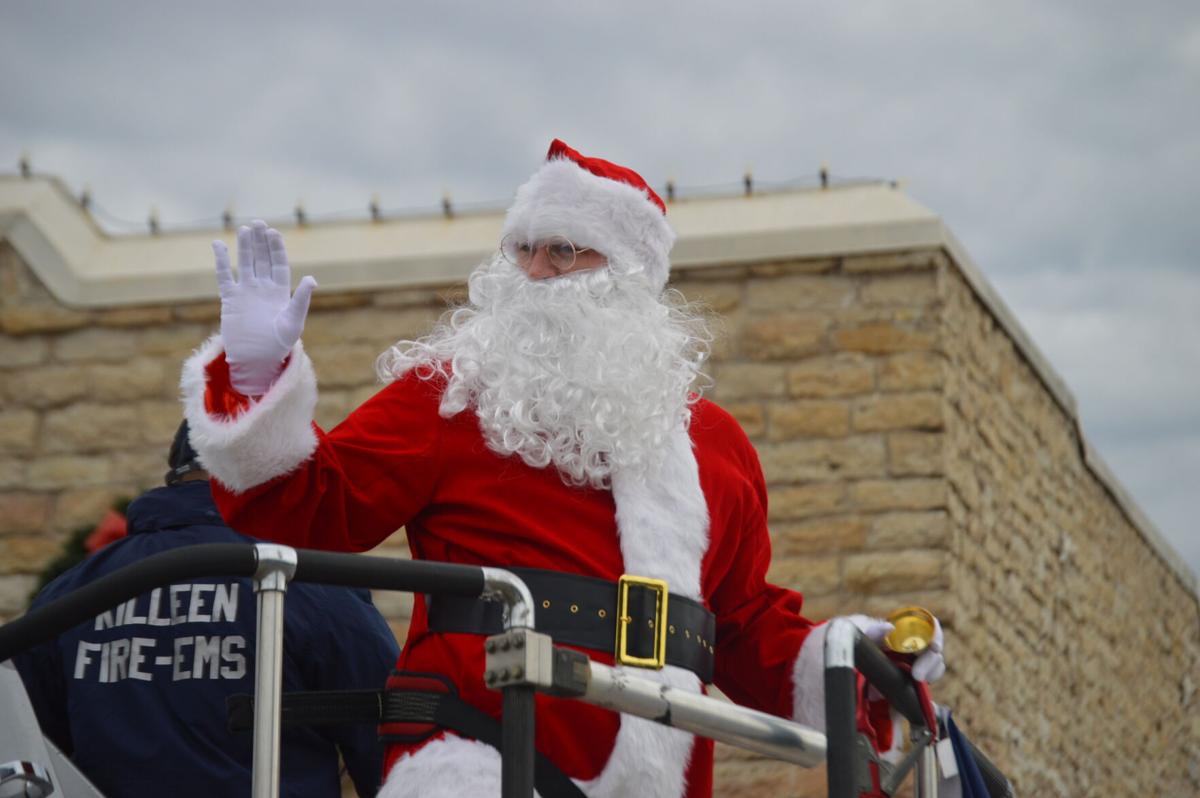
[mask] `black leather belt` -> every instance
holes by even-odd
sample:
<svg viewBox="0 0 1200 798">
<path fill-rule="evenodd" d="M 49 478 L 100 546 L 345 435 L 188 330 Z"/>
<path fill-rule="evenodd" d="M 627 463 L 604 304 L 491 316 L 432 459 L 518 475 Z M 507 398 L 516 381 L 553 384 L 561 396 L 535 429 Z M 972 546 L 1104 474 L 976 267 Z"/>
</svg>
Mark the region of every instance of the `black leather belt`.
<svg viewBox="0 0 1200 798">
<path fill-rule="evenodd" d="M 715 639 L 715 616 L 693 599 L 668 594 L 653 581 L 625 575 L 619 582 L 541 569 L 508 568 L 526 583 L 534 598 L 537 631 L 550 635 L 554 642 L 613 653 L 618 663 L 659 668 L 663 663 L 691 670 L 705 683 L 712 683 Z M 456 597 L 426 596 L 429 629 L 436 632 L 493 635 L 503 632 L 502 607 L 496 602 Z M 624 641 L 618 640 L 618 619 L 626 618 Z"/>
</svg>

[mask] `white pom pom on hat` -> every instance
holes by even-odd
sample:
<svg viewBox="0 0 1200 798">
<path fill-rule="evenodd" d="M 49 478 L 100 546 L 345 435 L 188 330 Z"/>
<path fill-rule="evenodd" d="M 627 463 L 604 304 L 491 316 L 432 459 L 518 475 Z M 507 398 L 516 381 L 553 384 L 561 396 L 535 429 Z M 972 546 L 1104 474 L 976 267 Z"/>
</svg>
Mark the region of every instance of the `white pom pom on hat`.
<svg viewBox="0 0 1200 798">
<path fill-rule="evenodd" d="M 605 160 L 584 156 L 556 138 L 550 145 L 546 161 L 530 179 L 517 190 L 516 197 L 506 216 L 503 235 L 516 234 L 529 241 L 536 241 L 551 235 L 564 235 L 578 246 L 591 248 L 621 264 L 626 272 L 642 270 L 655 290 L 665 287 L 670 267 L 669 253 L 676 236 L 666 220 L 666 205 L 641 176 L 632 170 Z"/>
</svg>

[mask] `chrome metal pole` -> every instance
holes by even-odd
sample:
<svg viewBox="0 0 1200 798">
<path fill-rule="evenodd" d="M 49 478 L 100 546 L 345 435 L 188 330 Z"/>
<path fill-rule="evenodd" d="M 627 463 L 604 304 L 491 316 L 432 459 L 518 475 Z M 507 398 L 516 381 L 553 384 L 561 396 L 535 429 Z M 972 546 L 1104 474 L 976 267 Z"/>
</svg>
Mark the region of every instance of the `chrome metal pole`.
<svg viewBox="0 0 1200 798">
<path fill-rule="evenodd" d="M 934 745 L 930 744 L 921 751 L 917 766 L 914 791 L 916 798 L 937 798 L 938 792 L 938 770 Z"/>
<path fill-rule="evenodd" d="M 505 629 L 518 628 L 535 629 L 534 614 L 534 603 L 531 592 L 522 580 L 510 571 L 496 568 L 482 567 L 485 586 L 481 598 L 499 601 L 504 605 L 503 617 Z"/>
<path fill-rule="evenodd" d="M 534 798 L 535 731 L 535 687 L 530 684 L 513 684 L 502 687 L 501 772 L 501 784 L 502 798 Z M 502 569 L 483 567 L 485 588 L 481 597 L 501 601 L 504 607 L 503 618 L 505 630 L 520 629 L 534 630 L 534 604 L 531 592 L 522 580 L 512 573 Z"/>
<path fill-rule="evenodd" d="M 663 685 L 592 661 L 589 685 L 581 700 L 614 710 L 648 719 L 805 767 L 814 767 L 825 762 L 826 744 L 824 735 L 806 726 L 765 713 Z"/>
<path fill-rule="evenodd" d="M 284 600 L 288 582 L 295 573 L 297 558 L 296 551 L 290 547 L 274 544 L 257 544 L 255 548 L 259 566 L 254 577 L 254 589 L 257 595 L 257 638 L 256 642 L 252 798 L 277 798 L 279 791 L 280 717 L 284 615 Z"/>
</svg>

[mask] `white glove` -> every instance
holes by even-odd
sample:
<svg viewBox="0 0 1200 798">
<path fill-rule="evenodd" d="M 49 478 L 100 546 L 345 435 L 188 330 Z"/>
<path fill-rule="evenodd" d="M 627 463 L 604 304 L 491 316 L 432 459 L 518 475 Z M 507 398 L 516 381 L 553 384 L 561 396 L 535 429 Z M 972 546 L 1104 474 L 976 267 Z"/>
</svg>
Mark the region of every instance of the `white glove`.
<svg viewBox="0 0 1200 798">
<path fill-rule="evenodd" d="M 290 291 L 290 270 L 281 234 L 257 219 L 251 228 L 243 226 L 238 229 L 238 280 L 233 278 L 227 246 L 221 241 L 213 241 L 218 286 L 221 299 L 221 333 L 233 387 L 245 396 L 264 395 L 282 370 L 282 363 L 300 337 L 316 281 L 310 276 L 303 277 L 293 296 Z"/>
<path fill-rule="evenodd" d="M 934 621 L 935 630 L 933 638 L 929 646 L 915 660 L 912 667 L 912 675 L 915 680 L 930 683 L 936 682 L 944 675 L 946 668 L 943 653 L 944 638 L 942 628 L 935 616 Z"/>
<path fill-rule="evenodd" d="M 933 639 L 928 647 L 914 660 L 911 671 L 913 678 L 918 681 L 933 683 L 942 677 L 946 670 L 943 653 L 944 637 L 940 622 L 934 617 L 935 629 Z M 894 625 L 885 620 L 859 614 L 847 616 L 867 638 L 878 645 L 882 645 L 884 638 L 894 629 Z"/>
</svg>

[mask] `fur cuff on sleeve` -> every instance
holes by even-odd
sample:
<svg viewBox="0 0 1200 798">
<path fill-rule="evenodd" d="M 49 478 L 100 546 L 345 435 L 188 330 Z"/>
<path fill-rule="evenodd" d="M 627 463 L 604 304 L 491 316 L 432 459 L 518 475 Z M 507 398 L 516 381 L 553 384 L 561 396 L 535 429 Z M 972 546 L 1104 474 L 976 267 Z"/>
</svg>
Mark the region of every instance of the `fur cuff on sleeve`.
<svg viewBox="0 0 1200 798">
<path fill-rule="evenodd" d="M 824 668 L 825 659 L 824 647 L 828 623 L 822 623 L 812 628 L 802 644 L 793 667 L 793 720 L 822 732 L 825 731 Z"/>
<path fill-rule="evenodd" d="M 284 369 L 267 393 L 234 418 L 212 415 L 206 410 L 207 368 L 223 351 L 222 339 L 217 335 L 211 338 L 185 362 L 181 382 L 184 412 L 190 426 L 190 441 L 205 468 L 233 493 L 240 493 L 291 471 L 311 457 L 318 444 L 312 423 L 317 397 L 316 377 L 311 362 L 298 341 Z"/>
</svg>

